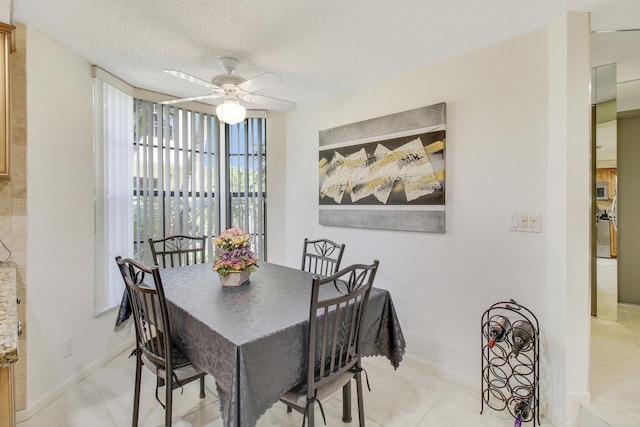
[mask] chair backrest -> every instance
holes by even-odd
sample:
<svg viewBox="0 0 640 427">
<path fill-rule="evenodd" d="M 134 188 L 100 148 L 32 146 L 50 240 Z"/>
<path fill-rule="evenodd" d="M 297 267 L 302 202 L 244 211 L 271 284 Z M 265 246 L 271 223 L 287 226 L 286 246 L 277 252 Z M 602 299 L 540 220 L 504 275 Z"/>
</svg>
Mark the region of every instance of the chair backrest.
<svg viewBox="0 0 640 427">
<path fill-rule="evenodd" d="M 305 237 L 304 241 L 302 263 L 302 270 L 321 275 L 326 276 L 332 275 L 339 270 L 342 257 L 345 246 L 344 244 L 338 244 L 330 240 L 326 239 L 310 240 Z"/>
<path fill-rule="evenodd" d="M 360 338 L 363 318 L 379 262 L 376 259 L 372 265 L 355 264 L 348 267 L 328 277 L 313 276 L 309 327 L 307 389 L 308 397 L 314 397 L 314 390 L 329 382 L 337 375 L 342 375 L 360 363 Z"/>
<path fill-rule="evenodd" d="M 134 320 L 137 343 L 137 347 L 142 353 L 142 357 L 168 371 L 172 369 L 170 324 L 166 302 L 159 271 L 157 265 L 149 268 L 134 260 L 117 256 L 116 261 L 125 283 Z"/>
<path fill-rule="evenodd" d="M 154 263 L 163 268 L 194 264 L 205 263 L 205 248 L 206 236 L 196 237 L 181 235 L 175 235 L 156 240 L 150 238 L 149 243 Z"/>
</svg>

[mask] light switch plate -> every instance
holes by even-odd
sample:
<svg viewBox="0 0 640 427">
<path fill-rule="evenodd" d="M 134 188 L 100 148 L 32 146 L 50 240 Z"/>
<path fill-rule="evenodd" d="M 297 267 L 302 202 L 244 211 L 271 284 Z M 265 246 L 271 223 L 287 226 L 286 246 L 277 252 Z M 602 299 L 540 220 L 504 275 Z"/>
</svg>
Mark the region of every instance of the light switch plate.
<svg viewBox="0 0 640 427">
<path fill-rule="evenodd" d="M 529 214 L 529 231 L 531 232 L 535 232 L 539 233 L 541 231 L 540 224 L 540 213 L 535 212 Z"/>
<path fill-rule="evenodd" d="M 541 232 L 541 216 L 539 212 L 525 211 L 512 211 L 510 218 L 510 231 L 537 233 Z"/>
<path fill-rule="evenodd" d="M 510 227 L 512 231 L 519 231 L 518 228 L 519 230 L 520 221 L 518 212 L 513 212 L 511 215 Z"/>
</svg>

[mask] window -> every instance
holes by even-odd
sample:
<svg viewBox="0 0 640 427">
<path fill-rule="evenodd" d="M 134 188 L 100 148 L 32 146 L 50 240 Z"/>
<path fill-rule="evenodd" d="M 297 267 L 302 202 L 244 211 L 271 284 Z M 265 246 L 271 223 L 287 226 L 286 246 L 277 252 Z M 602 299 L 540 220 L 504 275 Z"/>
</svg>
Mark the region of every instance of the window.
<svg viewBox="0 0 640 427">
<path fill-rule="evenodd" d="M 151 263 L 148 245 L 148 238 L 158 239 L 177 234 L 213 237 L 226 228 L 240 226 L 255 237 L 251 243 L 259 259 L 266 259 L 264 247 L 266 138 L 265 119 L 249 119 L 237 125 L 223 125 L 212 115 L 136 99 L 134 105 L 136 119 L 134 127 L 133 193 L 134 249 L 135 258 L 147 263 Z M 206 255 L 209 260 L 213 253 L 211 239 L 208 238 Z M 224 153 L 221 149 L 221 135 L 226 133 Z"/>
<path fill-rule="evenodd" d="M 134 257 L 146 263 L 154 263 L 149 255 L 148 238 L 158 239 L 177 234 L 197 236 L 213 236 L 219 232 L 219 203 L 216 190 L 219 186 L 219 122 L 215 116 L 193 111 L 136 99 L 134 105 L 136 119 L 134 127 L 133 185 Z"/>
<path fill-rule="evenodd" d="M 253 235 L 252 248 L 259 259 L 266 260 L 265 229 L 266 166 L 266 132 L 264 119 L 249 119 L 244 123 L 228 126 L 227 149 L 227 177 L 228 187 L 227 216 L 230 220 L 230 226 L 240 225 L 249 233 Z"/>
<path fill-rule="evenodd" d="M 133 88 L 94 66 L 95 100 L 96 243 L 96 284 L 95 313 L 100 313 L 119 304 L 124 290 L 121 277 L 114 261 L 115 256 L 131 257 L 149 265 L 153 263 L 148 245 L 148 238 L 162 238 L 176 234 L 213 237 L 225 228 L 241 226 L 254 236 L 252 244 L 257 256 L 265 261 L 266 135 L 264 118 L 251 118 L 233 126 L 221 124 L 214 115 L 132 98 Z M 212 259 L 212 239 L 208 238 L 206 252 L 208 259 Z"/>
<path fill-rule="evenodd" d="M 95 290 L 94 312 L 99 314 L 120 303 L 124 289 L 122 278 L 114 260 L 117 255 L 127 256 L 131 254 L 132 243 L 131 239 L 132 219 L 130 198 L 131 192 L 131 152 L 131 124 L 133 120 L 133 98 L 122 91 L 98 79 L 94 79 L 94 167 L 95 179 L 94 183 L 95 199 Z"/>
</svg>

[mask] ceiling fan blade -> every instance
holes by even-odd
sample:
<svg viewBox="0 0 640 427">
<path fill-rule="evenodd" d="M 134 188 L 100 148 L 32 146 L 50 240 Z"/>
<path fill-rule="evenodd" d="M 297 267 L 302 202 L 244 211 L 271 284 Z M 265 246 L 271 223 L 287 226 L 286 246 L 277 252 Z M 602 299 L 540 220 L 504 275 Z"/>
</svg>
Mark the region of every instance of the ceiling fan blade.
<svg viewBox="0 0 640 427">
<path fill-rule="evenodd" d="M 237 85 L 237 87 L 245 91 L 250 92 L 254 92 L 267 87 L 272 86 L 283 83 L 283 79 L 274 74 L 270 73 L 265 73 L 251 79 L 247 80 L 242 83 Z"/>
<path fill-rule="evenodd" d="M 159 104 L 162 104 L 167 105 L 186 102 L 210 98 L 219 98 L 223 97 L 221 95 L 213 94 L 209 94 L 207 95 L 203 95 L 184 98 L 169 100 L 164 101 L 160 101 Z"/>
<path fill-rule="evenodd" d="M 166 69 L 165 72 L 169 74 L 186 80 L 195 83 L 209 88 L 215 90 L 224 90 L 221 88 L 211 83 L 196 77 L 180 71 Z"/>
<path fill-rule="evenodd" d="M 291 110 L 296 108 L 297 103 L 290 101 L 269 97 L 262 95 L 248 93 L 246 94 L 238 94 L 238 96 L 248 103 L 256 104 L 267 109 L 278 110 Z"/>
</svg>

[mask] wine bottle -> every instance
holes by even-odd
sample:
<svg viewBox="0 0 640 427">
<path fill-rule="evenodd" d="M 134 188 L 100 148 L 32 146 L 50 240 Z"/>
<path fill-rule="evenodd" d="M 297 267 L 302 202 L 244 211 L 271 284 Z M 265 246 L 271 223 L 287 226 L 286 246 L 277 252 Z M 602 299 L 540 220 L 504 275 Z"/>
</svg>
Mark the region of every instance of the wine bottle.
<svg viewBox="0 0 640 427">
<path fill-rule="evenodd" d="M 504 340 L 506 336 L 507 331 L 510 326 L 510 322 L 506 317 L 499 315 L 495 315 L 490 318 L 489 323 L 489 338 L 488 347 L 493 348 L 496 342 L 500 342 Z"/>
<path fill-rule="evenodd" d="M 533 391 L 529 389 L 527 396 L 523 397 L 515 404 L 514 411 L 516 418 L 514 423 L 514 427 L 521 427 L 523 421 L 527 420 L 530 415 L 532 409 L 533 395 Z"/>
<path fill-rule="evenodd" d="M 531 341 L 534 337 L 534 330 L 532 324 L 525 320 L 519 320 L 514 322 L 512 330 L 513 346 L 510 355 L 512 357 L 517 357 L 522 349 L 526 347 Z"/>
</svg>

